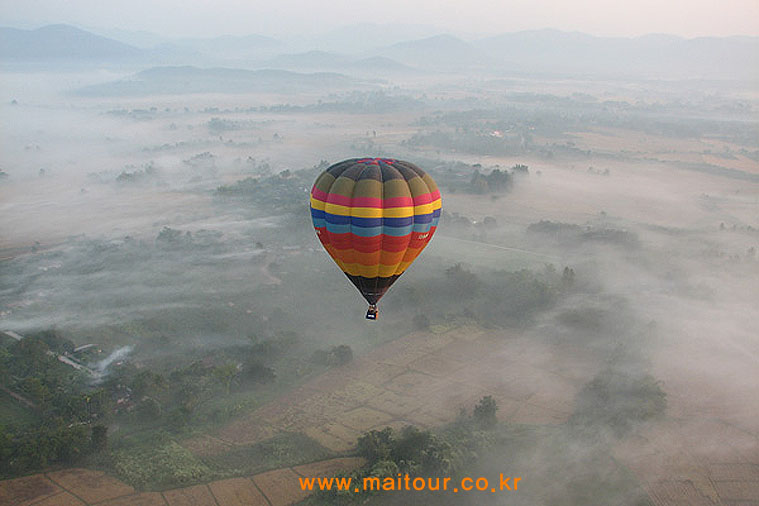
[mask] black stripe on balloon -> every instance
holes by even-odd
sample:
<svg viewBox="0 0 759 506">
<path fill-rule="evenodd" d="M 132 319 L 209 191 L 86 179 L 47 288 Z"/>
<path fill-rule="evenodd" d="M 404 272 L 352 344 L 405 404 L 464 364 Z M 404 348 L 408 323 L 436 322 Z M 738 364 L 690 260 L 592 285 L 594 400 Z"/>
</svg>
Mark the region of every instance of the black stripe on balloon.
<svg viewBox="0 0 759 506">
<path fill-rule="evenodd" d="M 390 287 L 401 275 L 396 275 L 389 277 L 383 277 L 369 278 L 361 276 L 354 276 L 346 273 L 346 275 L 362 294 L 369 304 L 376 304 L 379 300 L 387 291 Z"/>
</svg>

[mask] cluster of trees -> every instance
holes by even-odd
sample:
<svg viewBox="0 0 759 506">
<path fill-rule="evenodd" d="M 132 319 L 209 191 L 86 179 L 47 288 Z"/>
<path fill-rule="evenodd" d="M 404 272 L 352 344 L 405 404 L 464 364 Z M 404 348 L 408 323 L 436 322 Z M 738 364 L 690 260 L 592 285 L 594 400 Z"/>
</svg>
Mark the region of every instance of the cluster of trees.
<svg viewBox="0 0 759 506">
<path fill-rule="evenodd" d="M 372 430 L 362 435 L 357 441 L 357 453 L 366 459 L 367 463 L 364 467 L 351 473 L 352 481 L 361 484 L 365 478 L 375 478 L 396 480 L 400 473 L 418 477 L 452 476 L 460 472 L 477 460 L 479 451 L 485 448 L 492 439 L 491 431 L 497 427 L 496 412 L 498 408 L 494 399 L 490 395 L 481 399 L 475 407 L 471 416 L 463 409 L 457 421 L 437 431 L 422 430 L 414 426 L 407 426 L 400 430 L 387 427 L 381 430 Z M 319 499 L 330 504 L 343 504 L 364 503 L 371 491 L 353 492 L 349 493 L 332 490 L 321 492 Z"/>
<path fill-rule="evenodd" d="M 486 156 L 502 156 L 519 155 L 527 152 L 525 140 L 525 136 L 516 134 L 502 135 L 494 135 L 492 130 L 474 129 L 458 129 L 454 131 L 436 130 L 429 132 L 415 134 L 408 139 L 402 141 L 401 145 L 414 149 L 425 148 L 434 148 Z"/>
<path fill-rule="evenodd" d="M 223 198 L 242 198 L 252 201 L 259 205 L 272 209 L 276 209 L 283 213 L 294 213 L 301 212 L 308 213 L 304 209 L 308 202 L 306 193 L 311 186 L 320 171 L 319 167 L 295 171 L 285 170 L 275 175 L 256 177 L 248 177 L 233 184 L 220 186 L 216 189 L 215 196 Z"/>
<path fill-rule="evenodd" d="M 260 123 L 252 120 L 233 120 L 216 117 L 212 117 L 207 123 L 208 130 L 213 135 L 218 135 L 229 131 L 246 130 L 255 128 Z"/>
<path fill-rule="evenodd" d="M 580 244 L 587 241 L 594 241 L 628 247 L 635 247 L 639 245 L 638 235 L 631 231 L 612 228 L 604 226 L 600 227 L 584 226 L 547 220 L 540 220 L 542 221 L 530 224 L 526 229 L 528 233 L 534 236 L 541 236 L 549 238 L 565 245 L 576 244 Z"/>
<path fill-rule="evenodd" d="M 46 330 L 29 336 L 6 347 L 0 348 L 0 375 L 2 387 L 16 396 L 15 402 L 23 402 L 37 420 L 33 423 L 10 423 L 0 427 L 0 476 L 13 476 L 41 468 L 56 463 L 70 464 L 105 446 L 106 430 L 105 422 L 113 406 L 111 397 L 106 389 L 98 386 L 90 386 L 88 376 L 59 362 L 55 354 L 73 351 L 73 344 L 54 330 Z"/>
<path fill-rule="evenodd" d="M 523 164 L 517 164 L 509 169 L 502 169 L 497 165 L 486 170 L 479 163 L 471 165 L 458 162 L 443 164 L 429 171 L 431 173 L 440 187 L 452 193 L 496 194 L 505 192 L 511 189 L 515 181 L 514 176 L 530 174 L 528 166 Z M 434 165 L 432 162 L 428 162 L 428 166 Z"/>
<path fill-rule="evenodd" d="M 494 169 L 487 175 L 480 173 L 479 170 L 475 170 L 470 181 L 470 192 L 478 194 L 484 194 L 494 192 L 500 192 L 510 189 L 513 183 L 511 174 L 506 171 L 502 171 L 499 169 Z"/>
<path fill-rule="evenodd" d="M 252 343 L 209 352 L 202 357 L 185 365 L 176 367 L 166 374 L 128 364 L 114 371 L 106 382 L 106 387 L 115 390 L 125 390 L 130 392 L 130 402 L 125 410 L 134 422 L 154 424 L 167 421 L 175 428 L 180 428 L 191 421 L 202 405 L 215 399 L 220 395 L 227 395 L 236 390 L 247 390 L 276 381 L 276 372 L 271 365 L 275 360 L 297 345 L 298 335 L 292 332 L 278 332 L 275 337 L 267 339 L 251 338 Z"/>
<path fill-rule="evenodd" d="M 154 180 L 157 176 L 158 172 L 152 161 L 139 168 L 139 169 L 133 166 L 127 166 L 116 178 L 116 182 L 122 184 L 126 184 L 143 183 Z"/>
<path fill-rule="evenodd" d="M 687 103 L 677 100 L 667 103 L 647 103 L 642 101 L 635 103 L 612 100 L 588 100 L 587 96 L 575 95 L 571 97 L 537 94 L 513 94 L 507 98 L 511 104 L 500 107 L 476 108 L 443 112 L 424 117 L 419 121 L 419 125 L 425 127 L 445 127 L 467 131 L 508 131 L 530 133 L 544 137 L 556 137 L 568 131 L 583 131 L 589 123 L 604 127 L 630 129 L 656 135 L 697 138 L 717 133 L 727 141 L 745 145 L 756 145 L 756 128 L 746 128 L 741 122 L 722 119 L 724 113 L 716 103 L 707 108 L 713 117 L 704 116 L 704 104 Z M 693 119 L 692 112 L 700 112 L 699 120 Z"/>
<path fill-rule="evenodd" d="M 3 386 L 26 397 L 40 413 L 50 417 L 61 416 L 67 420 L 88 423 L 107 414 L 109 409 L 108 396 L 99 388 L 89 388 L 89 377 L 82 372 L 61 363 L 57 359 L 55 355 L 73 350 L 73 344 L 53 330 L 49 330 L 36 334 L 32 334 L 6 348 L 0 348 L 0 375 L 3 379 Z"/>
<path fill-rule="evenodd" d="M 71 423 L 62 417 L 46 417 L 42 422 L 22 430 L 14 427 L 0 426 L 0 477 L 13 477 L 44 468 L 54 464 L 73 465 L 88 456 L 105 448 L 107 439 L 107 427 L 101 424 Z"/>
<path fill-rule="evenodd" d="M 73 464 L 93 453 L 107 448 L 107 425 L 115 419 L 145 427 L 158 426 L 179 429 L 199 416 L 199 407 L 237 389 L 252 389 L 276 381 L 276 373 L 271 364 L 298 346 L 299 336 L 293 332 L 279 331 L 266 338 L 251 337 L 251 344 L 213 350 L 198 359 L 164 373 L 128 362 L 109 368 L 109 374 L 100 384 L 94 384 L 88 376 L 59 362 L 54 354 L 73 351 L 73 343 L 54 330 L 45 330 L 0 349 L 0 376 L 3 380 L 2 387 L 17 397 L 14 402 L 24 403 L 35 419 L 34 424 L 22 423 L 0 426 L 0 476 L 9 477 L 36 470 L 56 463 Z M 329 365 L 346 363 L 352 359 L 351 347 L 340 345 L 325 351 L 323 357 Z M 205 409 L 202 416 L 218 417 L 227 415 Z"/>
<path fill-rule="evenodd" d="M 462 264 L 456 264 L 445 270 L 445 275 L 419 281 L 413 285 L 398 286 L 393 298 L 386 302 L 388 308 L 397 311 L 410 311 L 414 315 L 421 314 L 430 315 L 427 322 L 413 321 L 416 328 L 422 328 L 434 314 L 433 323 L 444 323 L 462 318 L 474 320 L 484 325 L 518 326 L 529 322 L 535 314 L 552 306 L 573 285 L 574 271 L 557 272 L 555 268 L 548 266 L 542 273 L 528 270 L 491 272 L 482 277 Z"/>
<path fill-rule="evenodd" d="M 107 466 L 112 450 L 107 443 L 108 425 L 114 421 L 143 429 L 182 430 L 190 423 L 219 422 L 238 412 L 240 404 L 216 403 L 218 399 L 236 391 L 253 391 L 276 380 L 275 363 L 299 348 L 300 337 L 293 332 L 272 330 L 265 326 L 258 329 L 260 337 L 250 336 L 251 343 L 202 351 L 200 357 L 182 365 L 161 369 L 128 361 L 110 366 L 108 375 L 97 385 L 88 376 L 57 361 L 54 354 L 72 351 L 73 343 L 53 330 L 47 330 L 0 348 L 0 375 L 2 387 L 17 397 L 13 402 L 26 403 L 34 424 L 25 419 L 17 424 L 0 425 L 0 477 L 10 477 L 38 470 L 53 464 L 73 465 L 93 455 L 102 455 Z M 352 350 L 346 344 L 325 350 L 323 357 L 329 365 L 346 363 L 352 359 Z M 277 321 L 276 314 L 269 319 Z"/>
<path fill-rule="evenodd" d="M 180 230 L 165 226 L 156 237 L 155 243 L 157 247 L 163 250 L 168 250 L 185 249 L 189 248 L 208 251 L 210 249 L 212 253 L 220 253 L 227 250 L 223 237 L 223 232 L 216 230 L 201 229 L 194 232 Z"/>
<path fill-rule="evenodd" d="M 440 220 L 442 225 L 448 230 L 452 230 L 459 234 L 470 233 L 472 240 L 479 241 L 486 241 L 489 234 L 495 230 L 498 224 L 496 219 L 491 216 L 485 216 L 481 221 L 476 221 L 469 217 L 456 212 L 450 213 L 443 209 Z"/>
<path fill-rule="evenodd" d="M 326 101 L 319 99 L 316 104 L 302 105 L 280 104 L 255 108 L 259 112 L 289 113 L 294 112 L 333 112 L 363 114 L 382 114 L 391 112 L 415 110 L 424 107 L 424 101 L 407 95 L 390 94 L 385 91 L 358 91 L 354 90 L 342 96 L 330 95 Z"/>
<path fill-rule="evenodd" d="M 622 436 L 633 428 L 636 424 L 663 417 L 667 404 L 666 394 L 661 388 L 660 383 L 648 374 L 619 372 L 611 369 L 604 369 L 582 389 L 575 400 L 575 410 L 569 422 L 572 427 L 595 435 L 599 427 L 610 430 L 615 436 Z"/>
</svg>

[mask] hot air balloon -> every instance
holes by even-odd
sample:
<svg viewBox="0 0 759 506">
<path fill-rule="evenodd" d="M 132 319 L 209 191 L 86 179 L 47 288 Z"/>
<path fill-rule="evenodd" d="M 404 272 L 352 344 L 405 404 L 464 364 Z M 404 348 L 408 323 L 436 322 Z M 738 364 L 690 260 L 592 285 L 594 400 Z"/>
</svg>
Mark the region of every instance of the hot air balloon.
<svg viewBox="0 0 759 506">
<path fill-rule="evenodd" d="M 436 184 L 430 176 L 414 164 L 399 160 L 383 158 L 356 158 L 343 161 L 330 166 L 318 177 L 311 191 L 311 214 L 316 233 L 327 252 L 369 303 L 366 319 L 377 319 L 377 303 L 390 287 L 404 272 L 426 246 L 435 232 L 441 211 L 441 197 Z"/>
</svg>

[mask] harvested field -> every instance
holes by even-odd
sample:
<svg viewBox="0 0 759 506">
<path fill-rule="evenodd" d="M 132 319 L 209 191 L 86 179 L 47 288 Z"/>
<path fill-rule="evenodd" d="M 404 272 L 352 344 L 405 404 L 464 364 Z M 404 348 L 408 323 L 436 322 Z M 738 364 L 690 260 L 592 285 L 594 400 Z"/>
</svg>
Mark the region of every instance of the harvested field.
<svg viewBox="0 0 759 506">
<path fill-rule="evenodd" d="M 104 506 L 165 506 L 166 502 L 160 492 L 145 492 L 139 494 L 116 498 L 100 503 Z"/>
<path fill-rule="evenodd" d="M 683 505 L 694 506 L 713 506 L 720 503 L 713 502 L 711 498 L 702 494 L 690 481 L 669 481 L 665 482 L 658 482 L 645 487 L 651 499 L 656 506 L 679 506 Z"/>
<path fill-rule="evenodd" d="M 133 489 L 116 479 L 98 471 L 76 469 L 51 473 L 61 481 L 77 486 L 77 492 L 73 493 L 64 490 L 43 474 L 16 479 L 0 481 L 0 504 L 19 506 L 33 505 L 56 506 L 78 506 L 90 504 L 109 506 L 216 506 L 220 505 L 261 506 L 284 506 L 300 501 L 309 495 L 300 489 L 299 477 L 331 477 L 360 467 L 365 464 L 365 459 L 350 457 L 315 462 L 290 468 L 285 468 L 258 474 L 249 478 L 245 477 L 220 480 L 204 485 L 197 485 L 160 492 L 147 492 L 135 493 Z"/>
<path fill-rule="evenodd" d="M 135 493 L 133 488 L 110 476 L 101 471 L 96 471 L 77 468 L 72 468 L 46 474 L 50 479 L 61 487 L 65 489 L 88 503 L 93 503 L 100 502 Z"/>
<path fill-rule="evenodd" d="M 8 504 L 27 505 L 55 495 L 63 492 L 63 490 L 43 475 L 42 474 L 13 479 L 0 482 L 0 504 Z"/>
<path fill-rule="evenodd" d="M 418 401 L 412 397 L 398 394 L 390 391 L 384 391 L 376 397 L 368 400 L 367 403 L 368 407 L 397 416 L 412 412 L 418 405 Z"/>
<path fill-rule="evenodd" d="M 63 492 L 46 498 L 39 502 L 35 502 L 34 505 L 47 506 L 81 506 L 86 504 L 77 498 L 73 495 L 67 492 Z M 14 502 L 9 504 L 15 504 Z"/>
<path fill-rule="evenodd" d="M 739 463 L 723 464 L 717 463 L 708 465 L 708 472 L 714 481 L 755 481 L 759 482 L 759 464 Z"/>
<path fill-rule="evenodd" d="M 646 430 L 645 435 L 629 439 L 615 448 L 615 456 L 631 470 L 644 485 L 656 505 L 687 504 L 733 504 L 740 501 L 756 500 L 759 495 L 759 455 L 752 461 L 744 460 L 746 448 L 756 447 L 757 441 L 746 441 L 747 446 L 739 449 L 724 443 L 731 440 L 734 428 L 719 422 L 703 422 L 692 420 L 681 420 L 674 422 L 662 422 Z"/>
<path fill-rule="evenodd" d="M 169 506 L 216 506 L 216 502 L 207 485 L 199 485 L 180 489 L 171 490 L 163 492 L 164 497 Z"/>
<path fill-rule="evenodd" d="M 759 480 L 755 481 L 718 481 L 714 482 L 714 486 L 722 499 L 726 501 L 752 501 L 759 497 Z"/>
<path fill-rule="evenodd" d="M 308 496 L 308 492 L 301 490 L 300 484 L 298 480 L 299 476 L 295 472 L 290 469 L 281 469 L 257 475 L 254 477 L 254 481 L 259 488 L 269 500 L 271 506 L 284 506 L 298 502 Z"/>
<path fill-rule="evenodd" d="M 348 412 L 344 414 L 342 421 L 346 426 L 351 427 L 360 432 L 363 432 L 372 426 L 379 424 L 388 422 L 393 419 L 392 415 L 366 407 L 360 407 Z"/>
<path fill-rule="evenodd" d="M 247 478 L 233 478 L 231 479 L 217 481 L 208 485 L 210 489 L 219 504 L 234 506 L 268 506 L 266 499 L 255 485 L 251 479 Z"/>
<path fill-rule="evenodd" d="M 355 444 L 355 439 L 343 439 L 336 436 L 329 430 L 329 424 L 321 427 L 314 427 L 305 429 L 304 433 L 324 447 L 336 452 L 344 452 L 350 450 Z"/>
<path fill-rule="evenodd" d="M 332 451 L 344 451 L 353 446 L 358 435 L 367 430 L 398 422 L 434 426 L 454 420 L 462 408 L 471 409 L 482 396 L 491 395 L 500 400 L 499 418 L 524 423 L 561 423 L 569 416 L 571 403 L 582 382 L 596 372 L 594 367 L 585 368 L 586 377 L 566 378 L 552 372 L 546 346 L 526 339 L 506 340 L 479 329 L 465 328 L 451 329 L 444 334 L 418 332 L 384 345 L 345 367 L 330 370 L 293 392 L 224 427 L 219 433 L 220 439 L 236 445 L 261 441 L 271 436 L 274 430 L 301 430 Z M 576 362 L 584 366 L 587 361 L 586 354 L 580 354 Z M 573 350 L 568 350 L 565 362 L 571 363 L 574 358 Z M 528 378 L 542 377 L 546 385 L 539 385 Z M 578 370 L 567 364 L 568 370 Z"/>
<path fill-rule="evenodd" d="M 334 476 L 338 474 L 350 471 L 363 466 L 365 462 L 363 458 L 357 457 L 347 457 L 334 459 L 293 467 L 295 472 L 304 477 L 319 477 L 317 476 L 327 477 Z"/>
</svg>

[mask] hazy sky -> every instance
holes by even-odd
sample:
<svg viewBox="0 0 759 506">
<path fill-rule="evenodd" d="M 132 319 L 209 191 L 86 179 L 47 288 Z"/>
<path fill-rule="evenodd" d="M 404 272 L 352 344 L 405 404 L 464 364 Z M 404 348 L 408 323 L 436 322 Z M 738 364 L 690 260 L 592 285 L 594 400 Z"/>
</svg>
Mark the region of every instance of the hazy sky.
<svg viewBox="0 0 759 506">
<path fill-rule="evenodd" d="M 207 36 L 225 34 L 241 35 L 255 33 L 270 35 L 312 34 L 359 22 L 394 23 L 433 25 L 452 32 L 472 36 L 530 29 L 553 28 L 602 35 L 634 36 L 649 33 L 670 33 L 688 37 L 708 35 L 759 35 L 759 0 L 571 0 L 466 0 L 462 1 L 420 0 L 332 0 L 328 1 L 290 0 L 147 0 L 112 1 L 93 0 L 0 0 L 0 24 L 28 28 L 53 23 L 69 23 L 83 26 L 151 31 L 166 36 Z"/>
</svg>

